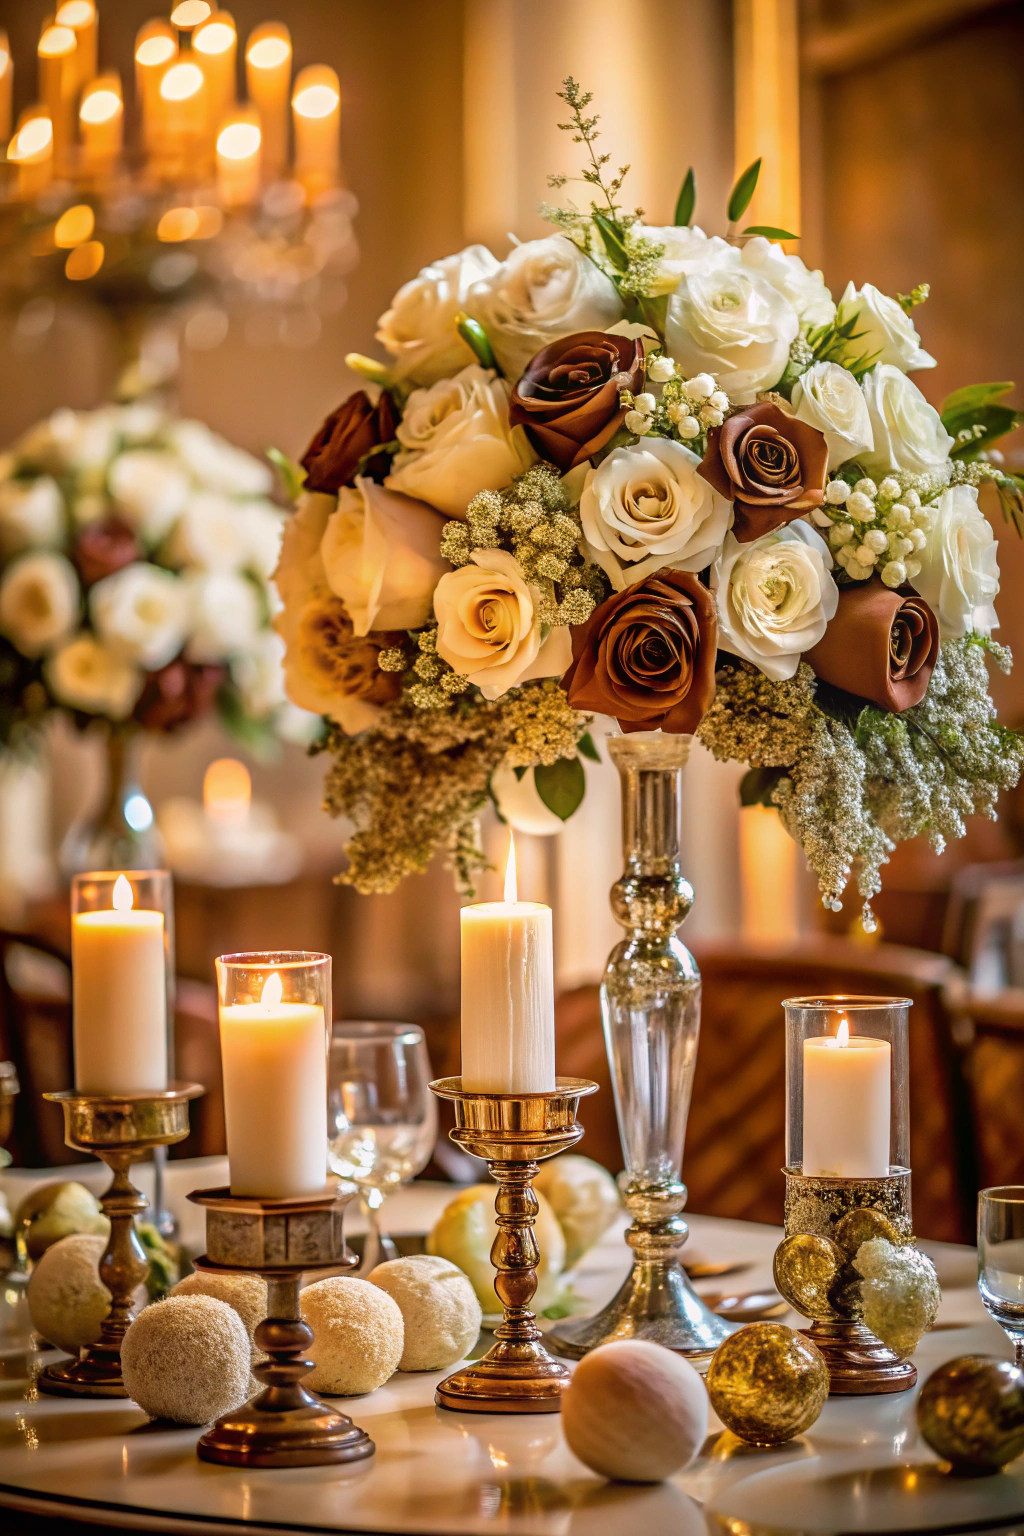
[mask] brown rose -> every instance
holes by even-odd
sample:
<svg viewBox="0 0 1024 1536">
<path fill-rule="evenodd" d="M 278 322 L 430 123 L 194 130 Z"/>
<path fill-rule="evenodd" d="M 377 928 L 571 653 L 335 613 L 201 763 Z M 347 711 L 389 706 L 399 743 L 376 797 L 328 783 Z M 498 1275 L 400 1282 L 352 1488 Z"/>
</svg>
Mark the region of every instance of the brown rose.
<svg viewBox="0 0 1024 1536">
<path fill-rule="evenodd" d="M 590 330 L 561 338 L 535 354 L 513 391 L 509 416 L 511 425 L 522 425 L 541 456 L 555 463 L 563 473 L 581 464 L 609 442 L 624 420 L 627 408 L 619 405 L 620 390 L 640 391 L 643 379 L 643 350 L 640 340 Z"/>
<path fill-rule="evenodd" d="M 353 480 L 363 457 L 375 447 L 394 440 L 397 418 L 391 397 L 384 391 L 375 405 L 364 391 L 358 391 L 346 399 L 324 422 L 300 461 L 306 473 L 305 490 L 332 494 Z M 390 466 L 389 456 L 381 454 L 367 461 L 360 472 L 371 478 L 382 479 Z"/>
<path fill-rule="evenodd" d="M 693 734 L 714 697 L 717 623 L 714 599 L 694 574 L 664 567 L 646 580 L 608 598 L 585 624 L 572 629 L 574 659 L 561 682 L 572 708 L 615 716 L 624 731 L 660 729 L 673 734 Z"/>
<path fill-rule="evenodd" d="M 141 694 L 131 717 L 146 730 L 169 733 L 206 713 L 214 704 L 218 690 L 227 677 L 227 669 L 223 666 L 193 664 L 178 658 L 159 670 L 148 674 Z"/>
<path fill-rule="evenodd" d="M 71 557 L 85 586 L 89 586 L 143 557 L 143 551 L 132 529 L 120 519 L 108 518 L 88 525 L 78 534 L 71 552 Z"/>
<path fill-rule="evenodd" d="M 926 602 L 908 587 L 893 591 L 874 578 L 864 583 L 840 589 L 838 608 L 823 637 L 804 657 L 821 680 L 864 699 L 889 712 L 900 713 L 920 702 L 926 692 L 938 653 L 939 637 L 937 619 Z"/>
<path fill-rule="evenodd" d="M 740 411 L 709 433 L 707 449 L 699 472 L 719 493 L 733 501 L 735 518 L 732 531 L 739 543 L 750 542 L 823 503 L 828 452 L 824 434 L 767 401 Z"/>
<path fill-rule="evenodd" d="M 324 691 L 345 698 L 359 698 L 369 703 L 383 704 L 397 697 L 401 690 L 400 674 L 382 671 L 377 663 L 381 649 L 400 645 L 405 638 L 405 632 L 380 631 L 369 637 L 356 637 L 344 603 L 336 597 L 327 597 L 310 604 L 300 619 L 297 641 L 300 662 Z"/>
</svg>

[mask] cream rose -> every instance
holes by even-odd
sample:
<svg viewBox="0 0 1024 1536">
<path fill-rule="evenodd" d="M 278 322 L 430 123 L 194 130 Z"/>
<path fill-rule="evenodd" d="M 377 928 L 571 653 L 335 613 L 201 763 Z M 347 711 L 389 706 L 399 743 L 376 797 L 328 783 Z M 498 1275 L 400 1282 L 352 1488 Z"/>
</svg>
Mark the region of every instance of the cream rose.
<svg viewBox="0 0 1024 1536">
<path fill-rule="evenodd" d="M 555 235 L 516 246 L 504 262 L 472 286 L 466 308 L 484 327 L 498 362 L 510 383 L 517 381 L 533 356 L 550 342 L 575 332 L 606 329 L 622 317 L 623 307 L 617 291 L 610 279 L 564 235 Z"/>
<path fill-rule="evenodd" d="M 866 470 L 884 475 L 889 470 L 900 469 L 916 473 L 929 473 L 945 463 L 955 442 L 943 426 L 938 412 L 930 405 L 916 385 L 895 365 L 879 364 L 866 375 L 863 384 L 863 393 L 868 409 L 874 442 L 872 451 L 859 457 Z"/>
<path fill-rule="evenodd" d="M 25 656 L 36 657 L 50 650 L 73 629 L 79 616 L 80 596 L 78 579 L 74 568 L 62 554 L 40 551 L 23 555 L 7 567 L 0 582 L 0 630 Z"/>
<path fill-rule="evenodd" d="M 955 638 L 973 631 L 987 636 L 998 624 L 994 602 L 999 590 L 999 570 L 995 534 L 979 507 L 976 487 L 961 485 L 947 489 L 933 506 L 934 520 L 928 532 L 926 548 L 917 554 L 922 568 L 912 584 L 937 615 L 942 640 Z"/>
<path fill-rule="evenodd" d="M 521 427 L 510 428 L 508 417 L 510 387 L 492 373 L 474 364 L 426 389 L 412 391 L 396 433 L 402 447 L 385 482 L 389 488 L 413 496 L 454 517 L 462 517 L 474 495 L 482 489 L 499 490 L 532 465 L 536 458 Z"/>
<path fill-rule="evenodd" d="M 269 466 L 215 433 L 202 423 L 194 420 L 179 420 L 171 424 L 167 434 L 183 463 L 193 478 L 207 490 L 230 496 L 265 496 L 271 491 L 274 477 Z"/>
<path fill-rule="evenodd" d="M 124 720 L 131 712 L 142 690 L 144 677 L 140 669 L 99 641 L 92 634 L 83 632 L 52 654 L 43 665 L 46 680 L 55 698 L 66 707 L 92 714 L 102 714 L 113 720 Z"/>
<path fill-rule="evenodd" d="M 278 560 L 284 514 L 270 502 L 259 500 L 237 501 L 220 493 L 203 491 L 192 495 L 174 527 L 164 551 L 166 559 L 174 566 L 195 566 L 207 571 L 224 572 L 250 569 L 268 580 Z"/>
<path fill-rule="evenodd" d="M 97 582 L 89 594 L 90 615 L 99 637 L 117 653 L 149 670 L 157 670 L 172 660 L 182 649 L 189 625 L 189 600 L 186 585 L 177 575 L 147 563 L 136 562 Z"/>
<path fill-rule="evenodd" d="M 762 236 L 756 236 L 744 242 L 740 260 L 744 267 L 761 275 L 792 305 L 802 325 L 816 327 L 831 323 L 836 314 L 836 305 L 820 271 L 808 269 L 799 256 L 786 253 L 780 245 Z"/>
<path fill-rule="evenodd" d="M 320 549 L 329 588 L 343 600 L 357 637 L 374 630 L 401 630 L 420 626 L 430 614 L 432 594 L 441 575 L 450 568 L 438 552 L 445 519 L 422 501 L 392 491 L 358 476 L 354 488 L 345 487 L 338 495 L 337 508 L 329 517 Z"/>
<path fill-rule="evenodd" d="M 465 675 L 490 701 L 499 698 L 509 689 L 533 678 L 561 676 L 573 658 L 568 626 L 555 626 L 544 638 L 538 612 L 540 591 L 528 583 L 518 562 L 510 553 L 497 549 L 475 550 L 470 564 L 446 573 L 439 582 L 434 596 L 434 611 L 438 621 L 437 653 L 459 673 Z"/>
<path fill-rule="evenodd" d="M 283 668 L 285 655 L 285 645 L 280 635 L 269 628 L 255 636 L 241 654 L 232 657 L 230 665 L 232 677 L 240 692 L 244 706 L 248 713 L 256 717 L 264 716 L 283 705 L 286 699 Z"/>
<path fill-rule="evenodd" d="M 663 227 L 645 226 L 637 231 L 648 243 L 663 246 L 663 255 L 659 260 L 656 278 L 647 291 L 651 298 L 675 292 L 683 276 L 699 270 L 706 270 L 714 267 L 739 265 L 740 251 L 719 236 L 708 237 L 698 226 L 671 226 Z"/>
<path fill-rule="evenodd" d="M 899 303 L 870 284 L 865 284 L 858 291 L 851 281 L 842 295 L 836 318 L 841 325 L 855 318 L 857 335 L 848 343 L 852 356 L 868 355 L 876 358 L 877 362 L 895 366 L 905 373 L 936 366 L 936 360 L 921 347 L 919 335 L 910 318 Z"/>
<path fill-rule="evenodd" d="M 487 248 L 478 244 L 422 269 L 416 278 L 403 285 L 394 296 L 390 308 L 379 317 L 376 338 L 395 357 L 395 376 L 412 384 L 426 386 L 451 374 L 472 361 L 473 353 L 456 330 L 456 316 L 466 308 L 471 285 L 497 271 L 498 262 Z"/>
<path fill-rule="evenodd" d="M 112 462 L 108 475 L 108 487 L 118 512 L 128 524 L 146 540 L 157 542 L 166 534 L 185 505 L 190 491 L 189 474 L 172 453 L 163 450 L 140 448 L 124 452 Z"/>
<path fill-rule="evenodd" d="M 686 446 L 664 438 L 646 438 L 635 446 L 617 448 L 587 475 L 579 505 L 588 553 L 604 570 L 619 592 L 666 565 L 697 572 L 717 558 L 731 517 L 731 504 L 699 474 L 701 460 Z"/>
<path fill-rule="evenodd" d="M 261 606 L 253 581 L 235 572 L 196 572 L 184 578 L 189 610 L 189 635 L 186 650 L 187 659 L 199 663 L 216 664 L 245 651 L 254 644 L 261 627 Z"/>
<path fill-rule="evenodd" d="M 829 362 L 818 362 L 805 372 L 794 385 L 791 401 L 795 417 L 823 433 L 828 450 L 828 467 L 834 470 L 848 460 L 874 448 L 874 436 L 867 403 L 854 375 L 840 365 Z"/>
<path fill-rule="evenodd" d="M 838 588 L 832 576 L 832 559 L 824 539 L 804 521 L 794 521 L 750 543 L 739 543 L 730 533 L 712 573 L 711 584 L 717 600 L 720 648 L 745 658 L 772 680 L 791 678 L 797 670 L 801 655 L 820 641 L 838 606 Z"/>
<path fill-rule="evenodd" d="M 63 502 L 58 485 L 51 477 L 44 475 L 32 480 L 8 480 L 0 486 L 0 557 L 8 557 L 24 549 L 53 546 L 63 542 L 64 523 Z"/>
<path fill-rule="evenodd" d="M 799 332 L 799 318 L 791 303 L 760 274 L 739 266 L 722 266 L 696 272 L 682 279 L 678 291 L 669 298 L 666 325 L 666 348 L 685 377 L 708 371 L 736 404 L 751 404 L 758 392 L 777 384 L 788 363 L 790 345 Z"/>
</svg>

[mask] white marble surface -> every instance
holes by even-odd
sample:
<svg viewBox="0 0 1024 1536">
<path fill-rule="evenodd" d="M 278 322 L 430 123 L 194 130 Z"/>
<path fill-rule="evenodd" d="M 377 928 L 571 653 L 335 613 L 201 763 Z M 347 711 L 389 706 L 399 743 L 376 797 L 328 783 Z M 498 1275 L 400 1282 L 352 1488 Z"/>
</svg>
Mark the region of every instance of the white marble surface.
<svg viewBox="0 0 1024 1536">
<path fill-rule="evenodd" d="M 696 1464 L 668 1484 L 647 1487 L 605 1483 L 579 1463 L 565 1445 L 557 1416 L 496 1417 L 450 1414 L 432 1405 L 437 1376 L 400 1374 L 372 1396 L 340 1401 L 376 1442 L 376 1456 L 359 1467 L 242 1472 L 200 1463 L 193 1452 L 199 1431 L 153 1426 L 128 1402 L 73 1402 L 36 1396 L 23 1382 L 0 1382 L 0 1505 L 77 1515 L 103 1526 L 182 1531 L 279 1531 L 288 1525 L 309 1532 L 417 1533 L 426 1536 L 691 1536 L 708 1531 L 753 1536 L 795 1532 L 1024 1531 L 1024 1458 L 994 1477 L 961 1480 L 944 1475 L 915 1431 L 913 1392 L 890 1397 L 830 1400 L 810 1433 L 772 1452 L 748 1449 L 712 1421 L 712 1432 Z M 916 1357 L 922 1380 L 942 1361 L 970 1351 L 1010 1355 L 1004 1336 L 984 1313 L 974 1285 L 973 1251 L 927 1244 L 939 1267 L 945 1293 L 938 1328 L 926 1337 Z M 771 1258 L 779 1235 L 774 1228 L 693 1217 L 690 1255 L 748 1264 L 742 1272 L 698 1288 L 748 1290 L 770 1283 Z M 616 1230 L 584 1261 L 576 1287 L 596 1304 L 606 1300 L 625 1272 L 629 1256 Z M 392 1230 L 425 1230 L 450 1193 L 450 1187 L 421 1186 L 397 1195 L 391 1213 Z"/>
</svg>

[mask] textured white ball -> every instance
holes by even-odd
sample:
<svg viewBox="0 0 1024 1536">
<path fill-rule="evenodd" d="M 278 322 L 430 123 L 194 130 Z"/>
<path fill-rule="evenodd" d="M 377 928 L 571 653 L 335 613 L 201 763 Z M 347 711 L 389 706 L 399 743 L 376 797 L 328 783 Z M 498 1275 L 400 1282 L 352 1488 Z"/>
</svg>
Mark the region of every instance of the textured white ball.
<svg viewBox="0 0 1024 1536">
<path fill-rule="evenodd" d="M 50 1246 L 37 1261 L 28 1284 L 27 1299 L 33 1327 L 51 1344 L 74 1355 L 97 1338 L 111 1305 L 111 1294 L 99 1278 L 98 1265 L 108 1241 L 103 1235 L 75 1234 L 64 1238 Z"/>
<path fill-rule="evenodd" d="M 248 1400 L 250 1383 L 250 1346 L 247 1332 L 237 1312 L 225 1302 L 203 1295 L 178 1295 L 148 1307 L 132 1322 L 122 1342 L 121 1363 L 127 1393 L 149 1417 L 191 1425 L 207 1424 Z"/>
<path fill-rule="evenodd" d="M 428 1371 L 441 1370 L 463 1359 L 477 1340 L 482 1322 L 482 1310 L 471 1281 L 455 1264 L 439 1256 L 419 1255 L 384 1262 L 369 1272 L 368 1280 L 382 1289 L 396 1302 L 402 1314 L 404 1326 L 404 1346 L 398 1369 L 405 1371 Z"/>
<path fill-rule="evenodd" d="M 404 1346 L 404 1326 L 402 1313 L 396 1302 L 381 1288 L 365 1280 L 348 1277 L 332 1277 L 307 1286 L 300 1294 L 301 1314 L 314 1332 L 314 1341 L 307 1354 L 316 1367 L 304 1382 L 313 1391 L 343 1396 L 369 1393 L 386 1382 L 399 1366 Z"/>
<path fill-rule="evenodd" d="M 593 1470 L 610 1479 L 639 1482 L 659 1482 L 688 1465 L 696 1457 L 708 1432 L 708 1400 L 705 1385 L 697 1371 L 685 1360 L 662 1346 L 637 1340 L 621 1340 L 597 1348 L 580 1361 L 562 1398 L 562 1422 L 566 1440 L 574 1454 Z"/>
<path fill-rule="evenodd" d="M 267 1282 L 259 1276 L 240 1274 L 222 1274 L 195 1272 L 183 1278 L 170 1291 L 169 1296 L 200 1295 L 212 1297 L 230 1306 L 240 1316 L 249 1337 L 252 1360 L 257 1363 L 268 1357 L 253 1344 L 254 1329 L 267 1317 Z"/>
</svg>

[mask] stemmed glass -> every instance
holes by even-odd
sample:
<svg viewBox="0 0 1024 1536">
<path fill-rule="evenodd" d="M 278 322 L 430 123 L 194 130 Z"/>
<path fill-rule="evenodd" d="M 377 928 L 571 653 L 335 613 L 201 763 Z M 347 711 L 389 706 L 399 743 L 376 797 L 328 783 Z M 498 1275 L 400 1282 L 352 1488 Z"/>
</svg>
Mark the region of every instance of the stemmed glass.
<svg viewBox="0 0 1024 1536">
<path fill-rule="evenodd" d="M 437 1103 L 429 1088 L 432 1074 L 423 1030 L 414 1024 L 366 1021 L 343 1021 L 333 1024 L 328 1075 L 328 1161 L 334 1173 L 357 1184 L 367 1210 L 369 1226 L 360 1273 L 366 1275 L 379 1261 L 396 1256 L 397 1250 L 381 1228 L 380 1208 L 387 1196 L 422 1170 L 429 1160 L 437 1137 Z"/>
<path fill-rule="evenodd" d="M 1024 1367 L 1024 1185 L 993 1187 L 980 1192 L 978 1211 L 978 1244 L 979 1290 L 986 1309 L 1001 1326 L 1014 1346 L 1016 1366 Z"/>
</svg>

